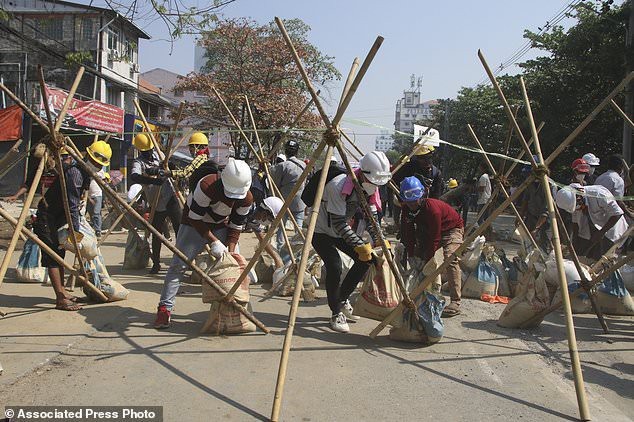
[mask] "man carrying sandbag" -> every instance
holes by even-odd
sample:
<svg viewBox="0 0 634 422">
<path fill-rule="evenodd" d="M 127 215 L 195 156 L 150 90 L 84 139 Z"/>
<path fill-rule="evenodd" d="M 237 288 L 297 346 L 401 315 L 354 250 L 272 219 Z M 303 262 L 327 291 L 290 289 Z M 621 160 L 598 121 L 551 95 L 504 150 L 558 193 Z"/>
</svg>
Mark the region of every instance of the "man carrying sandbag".
<svg viewBox="0 0 634 422">
<path fill-rule="evenodd" d="M 401 241 L 405 246 L 411 263 L 421 259 L 428 262 L 439 248 L 443 248 L 445 260 L 463 243 L 464 225 L 462 218 L 450 205 L 440 200 L 427 197 L 425 187 L 418 178 L 412 176 L 404 179 L 400 185 L 400 197 L 405 206 L 402 210 L 401 221 Z M 450 291 L 451 303 L 444 308 L 443 317 L 450 317 L 460 314 L 461 292 L 461 270 L 457 256 L 447 268 L 445 275 Z M 419 262 L 416 267 L 422 268 L 422 262 Z"/>
<path fill-rule="evenodd" d="M 356 321 L 359 317 L 353 315 L 353 309 L 348 299 L 371 265 L 379 265 L 371 245 L 367 243 L 354 232 L 348 222 L 359 206 L 359 200 L 353 188 L 351 177 L 341 173 L 326 183 L 312 242 L 313 247 L 322 260 L 326 270 L 326 287 L 329 306 L 332 312 L 330 327 L 335 331 L 346 333 L 350 331 L 346 318 Z M 391 177 L 389 161 L 383 152 L 372 151 L 361 158 L 360 169 L 356 170 L 357 177 L 365 192 L 373 214 L 373 218 L 378 220 L 377 206 L 380 202 L 378 187 L 387 184 Z M 342 267 L 342 263 L 338 250 L 354 259 L 354 263 L 339 286 Z M 373 226 L 369 224 L 368 229 L 375 244 L 380 241 L 379 234 L 373 231 Z"/>
<path fill-rule="evenodd" d="M 72 224 L 80 249 L 82 236 L 80 232 L 80 204 L 82 193 L 88 189 L 91 179 L 89 175 L 82 170 L 63 147 L 60 152 L 66 185 L 66 191 L 72 222 L 67 221 L 62 198 L 63 193 L 61 183 L 58 175 L 38 204 L 37 217 L 34 227 L 34 232 L 40 239 L 63 259 L 65 255 L 65 249 L 72 249 L 70 238 L 61 246 L 58 236 L 58 230 L 66 224 Z M 68 295 L 63 287 L 64 275 L 64 268 L 43 250 L 42 253 L 42 266 L 47 268 L 49 277 L 56 296 L 56 309 L 68 311 L 76 311 L 82 308 L 75 303 L 77 298 Z M 105 141 L 96 141 L 87 148 L 86 164 L 96 172 L 108 165 L 112 154 L 111 148 Z"/>
<path fill-rule="evenodd" d="M 206 243 L 210 244 L 211 254 L 216 258 L 220 258 L 226 250 L 235 253 L 239 238 L 253 204 L 253 197 L 250 191 L 251 181 L 251 170 L 246 162 L 230 158 L 225 168 L 220 175 L 212 174 L 203 177 L 188 196 L 179 230 L 176 239 L 176 247 L 192 261 L 203 249 Z M 169 327 L 171 315 L 177 293 L 187 266 L 180 258 L 174 256 L 165 278 L 154 326 L 158 329 Z"/>
</svg>

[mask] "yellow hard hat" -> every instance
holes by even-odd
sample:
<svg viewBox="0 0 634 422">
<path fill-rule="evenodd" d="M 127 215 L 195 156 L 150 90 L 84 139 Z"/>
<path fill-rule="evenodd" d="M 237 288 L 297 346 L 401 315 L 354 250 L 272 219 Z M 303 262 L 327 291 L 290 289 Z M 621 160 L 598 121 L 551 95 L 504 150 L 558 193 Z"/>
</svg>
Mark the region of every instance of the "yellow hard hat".
<svg viewBox="0 0 634 422">
<path fill-rule="evenodd" d="M 59 152 L 60 156 L 66 155 L 70 155 L 69 154 L 68 150 L 66 146 L 64 146 L 58 150 L 60 151 Z"/>
<path fill-rule="evenodd" d="M 433 146 L 429 145 L 422 145 L 418 147 L 415 153 L 415 155 L 419 156 L 426 155 L 433 152 L 435 149 Z"/>
<path fill-rule="evenodd" d="M 452 189 L 457 187 L 458 185 L 458 183 L 456 179 L 452 178 L 450 178 L 447 185 L 449 189 Z"/>
<path fill-rule="evenodd" d="M 109 144 L 102 140 L 99 140 L 90 145 L 87 149 L 88 155 L 96 162 L 103 166 L 107 166 L 110 164 L 110 160 L 112 156 L 112 150 Z"/>
<path fill-rule="evenodd" d="M 204 133 L 200 132 L 195 132 L 197 133 L 192 134 L 189 140 L 188 146 L 189 145 L 208 145 L 208 139 L 206 135 Z"/>
<path fill-rule="evenodd" d="M 153 143 L 149 136 L 147 134 L 143 133 L 138 133 L 134 138 L 133 142 L 133 146 L 140 151 L 147 151 L 153 148 Z"/>
</svg>

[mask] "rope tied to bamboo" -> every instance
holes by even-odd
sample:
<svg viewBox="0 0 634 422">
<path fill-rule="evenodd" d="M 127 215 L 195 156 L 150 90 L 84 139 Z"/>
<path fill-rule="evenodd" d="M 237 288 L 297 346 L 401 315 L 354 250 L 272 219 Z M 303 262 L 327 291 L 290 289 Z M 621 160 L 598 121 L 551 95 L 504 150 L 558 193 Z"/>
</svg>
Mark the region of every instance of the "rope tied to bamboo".
<svg viewBox="0 0 634 422">
<path fill-rule="evenodd" d="M 540 179 L 544 176 L 549 177 L 550 173 L 550 171 L 546 165 L 544 164 L 538 164 L 533 170 L 533 174 L 534 174 L 536 178 Z"/>
<path fill-rule="evenodd" d="M 65 146 L 65 141 L 64 137 L 61 133 L 57 132 L 53 132 L 45 135 L 40 142 L 46 145 L 52 153 L 53 156 L 57 156 L 59 154 L 59 150 Z"/>
<path fill-rule="evenodd" d="M 338 128 L 328 128 L 323 134 L 323 139 L 326 144 L 333 147 L 336 146 L 337 142 L 339 141 L 340 135 Z"/>
</svg>

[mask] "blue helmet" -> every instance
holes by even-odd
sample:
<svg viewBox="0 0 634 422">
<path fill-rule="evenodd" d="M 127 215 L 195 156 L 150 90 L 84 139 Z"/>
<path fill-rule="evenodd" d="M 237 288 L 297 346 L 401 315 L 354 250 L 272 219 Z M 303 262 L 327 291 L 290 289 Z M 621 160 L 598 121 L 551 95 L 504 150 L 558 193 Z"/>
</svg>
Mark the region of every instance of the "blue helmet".
<svg viewBox="0 0 634 422">
<path fill-rule="evenodd" d="M 400 196 L 403 201 L 408 202 L 413 202 L 418 200 L 426 195 L 426 190 L 423 184 L 418 178 L 414 176 L 410 176 L 405 178 L 400 184 Z"/>
</svg>

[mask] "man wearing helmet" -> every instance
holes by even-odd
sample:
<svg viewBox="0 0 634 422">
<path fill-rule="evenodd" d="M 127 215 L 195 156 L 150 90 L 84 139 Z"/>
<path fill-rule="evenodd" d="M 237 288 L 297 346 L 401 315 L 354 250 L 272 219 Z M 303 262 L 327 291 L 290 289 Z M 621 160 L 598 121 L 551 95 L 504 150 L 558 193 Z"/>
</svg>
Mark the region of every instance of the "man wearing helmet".
<svg viewBox="0 0 634 422">
<path fill-rule="evenodd" d="M 582 158 L 578 158 L 573 161 L 571 165 L 572 173 L 572 178 L 571 183 L 577 183 L 583 185 L 587 185 L 588 183 L 586 179 L 589 173 L 591 168 Z"/>
<path fill-rule="evenodd" d="M 590 166 L 589 171 L 585 179 L 586 183 L 593 186 L 598 175 L 595 173 L 596 169 L 600 164 L 600 159 L 592 153 L 587 153 L 582 156 L 582 159 Z"/>
<path fill-rule="evenodd" d="M 175 246 L 191 260 L 201 252 L 206 244 L 210 244 L 211 254 L 216 258 L 220 258 L 226 252 L 235 253 L 239 238 L 253 204 L 253 197 L 250 191 L 252 178 L 251 170 L 246 162 L 229 158 L 228 162 L 221 174 L 210 174 L 200 180 L 193 191 L 189 193 L 177 237 Z M 159 329 L 169 327 L 171 315 L 177 292 L 188 266 L 175 255 L 166 274 L 154 326 Z"/>
<path fill-rule="evenodd" d="M 359 208 L 359 201 L 350 176 L 339 174 L 328 182 L 325 187 L 312 242 L 313 247 L 323 261 L 326 271 L 326 287 L 329 306 L 331 310 L 330 327 L 335 331 L 348 333 L 349 329 L 346 319 L 357 320 L 348 299 L 372 263 L 377 263 L 372 247 L 356 234 L 349 224 L 349 220 Z M 380 203 L 378 187 L 387 184 L 391 177 L 389 161 L 383 152 L 372 151 L 362 157 L 359 169 L 355 170 L 356 175 L 364 190 L 374 218 L 377 219 L 377 208 Z M 354 259 L 353 265 L 340 285 L 342 266 L 339 250 Z M 375 232 L 372 225 L 368 225 L 368 230 L 375 244 L 380 241 L 379 234 Z"/>
<path fill-rule="evenodd" d="M 450 205 L 440 200 L 426 197 L 426 188 L 418 178 L 411 176 L 404 179 L 400 184 L 400 199 L 404 205 L 401 218 L 401 241 L 405 246 L 409 257 L 427 262 L 433 257 L 437 249 L 443 248 L 443 253 L 446 260 L 463 243 L 464 227 L 463 220 Z M 451 303 L 443 310 L 443 317 L 450 317 L 460 314 L 461 290 L 461 270 L 457 256 L 448 267 L 443 277 L 447 280 L 450 291 Z M 416 266 L 422 267 L 422 263 Z"/>
<path fill-rule="evenodd" d="M 547 253 L 550 251 L 550 240 L 548 237 L 548 233 L 550 226 L 548 218 L 548 213 L 546 199 L 543 188 L 539 179 L 534 179 L 532 183 L 528 186 L 522 194 L 521 199 L 519 213 L 531 234 L 541 248 Z M 532 169 L 531 165 L 525 165 L 521 168 L 520 175 L 522 180 L 526 179 L 531 173 Z M 533 158 L 535 162 L 539 162 L 539 157 L 535 154 Z M 519 226 L 519 221 L 516 221 L 516 227 Z"/>
<path fill-rule="evenodd" d="M 81 169 L 73 158 L 63 148 L 60 152 L 66 185 L 66 193 L 72 221 L 67 221 L 62 199 L 62 186 L 59 178 L 57 176 L 38 204 L 36 221 L 33 228 L 35 234 L 61 257 L 65 257 L 65 251 L 59 243 L 58 234 L 58 229 L 67 224 L 71 224 L 77 236 L 77 241 L 81 243 L 80 222 L 80 204 L 82 193 L 88 189 L 91 180 L 90 176 Z M 40 264 L 48 269 L 49 278 L 56 296 L 56 309 L 74 311 L 81 309 L 75 302 L 77 298 L 67 295 L 63 287 L 64 275 L 64 268 L 43 250 Z M 100 171 L 104 166 L 108 166 L 112 155 L 111 147 L 105 141 L 96 141 L 87 148 L 86 164 L 95 172 Z"/>
<path fill-rule="evenodd" d="M 280 198 L 272 196 L 264 198 L 261 202 L 254 204 L 247 218 L 246 228 L 252 230 L 259 242 L 263 241 L 265 237 L 263 233 L 267 226 L 271 222 L 276 218 L 284 203 Z M 268 242 L 264 249 L 272 258 L 276 268 L 280 268 L 284 267 L 284 263 L 275 248 Z"/>
<path fill-rule="evenodd" d="M 428 197 L 438 199 L 443 194 L 444 186 L 441 171 L 434 165 L 432 161 L 435 150 L 433 146 L 423 145 L 418 147 L 415 154 L 410 162 L 406 163 L 394 176 L 394 181 L 398 186 L 404 178 L 411 176 L 417 177 L 426 188 Z"/>
<path fill-rule="evenodd" d="M 270 172 L 271 177 L 281 192 L 282 197 L 288 197 L 307 165 L 296 156 L 299 151 L 299 143 L 295 140 L 291 139 L 286 142 L 285 149 L 286 161 L 283 161 L 271 167 Z M 289 209 L 301 229 L 304 218 L 304 213 L 306 206 L 301 199 L 301 195 L 303 191 L 303 185 L 290 204 Z M 281 251 L 284 244 L 284 240 L 281 228 L 277 234 L 277 248 Z M 285 216 L 283 222 L 286 223 L 287 217 Z"/>
<path fill-rule="evenodd" d="M 157 166 L 151 167 L 146 170 L 146 174 L 150 176 L 170 177 L 182 179 L 188 179 L 194 172 L 198 168 L 209 159 L 208 138 L 203 132 L 196 132 L 190 136 L 188 144 L 190 154 L 193 158 L 192 162 L 182 169 L 166 170 L 161 166 Z"/>
<path fill-rule="evenodd" d="M 133 161 L 130 176 L 131 181 L 142 185 L 145 197 L 150 204 L 154 204 L 156 196 L 160 195 L 151 225 L 163 234 L 167 218 L 169 218 L 176 234 L 178 231 L 182 213 L 173 187 L 165 175 L 151 170 L 160 167 L 161 163 L 155 151 L 151 138 L 146 133 L 139 133 L 133 140 L 133 145 L 139 152 L 137 158 Z M 157 274 L 160 269 L 160 255 L 162 244 L 161 240 L 153 235 L 152 240 L 152 258 L 153 264 L 150 274 Z"/>
</svg>

